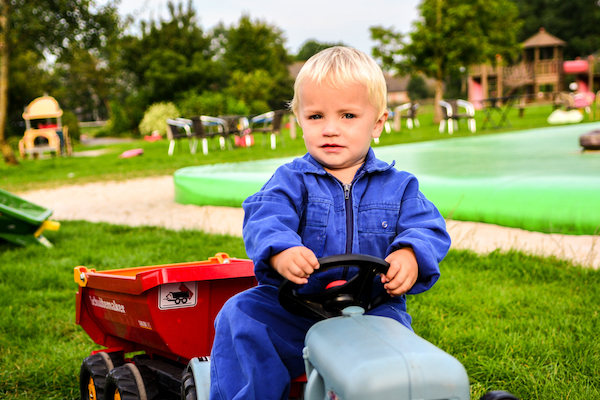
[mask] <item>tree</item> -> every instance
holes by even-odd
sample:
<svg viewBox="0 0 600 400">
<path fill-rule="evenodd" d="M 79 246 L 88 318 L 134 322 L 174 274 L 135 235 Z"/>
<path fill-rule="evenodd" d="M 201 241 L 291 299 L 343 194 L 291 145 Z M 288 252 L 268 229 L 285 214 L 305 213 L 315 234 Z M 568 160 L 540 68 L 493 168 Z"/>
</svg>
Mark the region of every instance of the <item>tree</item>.
<svg viewBox="0 0 600 400">
<path fill-rule="evenodd" d="M 223 51 L 221 58 L 229 77 L 233 77 L 236 70 L 246 74 L 259 70 L 263 70 L 268 74 L 272 82 L 272 90 L 266 94 L 267 98 L 253 100 L 262 100 L 268 103 L 271 108 L 283 108 L 291 98 L 293 85 L 287 68 L 291 60 L 284 46 L 285 40 L 280 29 L 259 20 L 253 22 L 248 15 L 243 15 L 236 26 L 225 29 L 221 26 L 215 33 L 221 44 Z"/>
<path fill-rule="evenodd" d="M 119 68 L 124 79 L 119 82 L 124 90 L 115 98 L 119 101 L 110 112 L 119 118 L 118 131 L 136 129 L 140 119 L 147 107 L 154 103 L 169 101 L 175 102 L 192 93 L 201 93 L 205 91 L 221 89 L 225 82 L 223 69 L 220 63 L 215 60 L 215 51 L 211 46 L 211 36 L 205 33 L 199 24 L 190 0 L 186 7 L 169 1 L 167 5 L 169 10 L 169 17 L 158 21 L 141 21 L 140 26 L 141 34 L 124 36 L 120 42 L 121 54 Z"/>
<path fill-rule="evenodd" d="M 564 52 L 565 59 L 583 58 L 599 50 L 600 45 L 600 5 L 597 0 L 573 0 L 567 1 L 545 0 L 514 0 L 518 7 L 520 15 L 524 22 L 518 36 L 519 41 L 524 41 L 538 31 L 540 27 L 544 27 L 551 34 L 567 42 Z"/>
<path fill-rule="evenodd" d="M 457 0 L 423 0 L 419 7 L 420 17 L 414 25 L 414 30 L 409 34 L 410 40 L 406 43 L 400 43 L 398 34 L 380 27 L 371 28 L 372 38 L 381 42 L 377 49 L 381 55 L 379 59 L 385 67 L 403 71 L 421 72 L 427 76 L 435 79 L 435 111 L 434 120 L 437 124 L 442 119 L 439 104 L 444 92 L 443 82 L 446 77 L 460 69 L 474 64 L 492 62 L 497 54 L 501 54 L 505 59 L 513 59 L 518 52 L 517 33 L 520 27 L 517 9 L 511 0 L 475 0 L 468 2 Z M 390 40 L 385 43 L 381 35 Z"/>
<path fill-rule="evenodd" d="M 112 2 L 105 6 L 97 8 L 93 0 L 0 0 L 0 146 L 5 162 L 12 164 L 18 163 L 6 139 L 7 116 L 11 108 L 22 110 L 23 104 L 10 104 L 9 82 L 14 82 L 8 77 L 19 71 L 14 68 L 13 60 L 23 61 L 25 54 L 33 66 L 29 67 L 35 71 L 41 69 L 48 55 L 59 57 L 72 45 L 87 49 L 101 48 L 118 27 L 118 15 Z"/>
<path fill-rule="evenodd" d="M 422 76 L 418 75 L 411 75 L 407 88 L 408 93 L 411 100 L 417 100 L 429 98 L 431 97 L 431 92 L 427 85 L 425 80 Z"/>
<path fill-rule="evenodd" d="M 299 50 L 297 55 L 294 57 L 298 61 L 306 61 L 315 54 L 325 49 L 336 46 L 345 46 L 345 44 L 341 42 L 333 43 L 335 42 L 319 42 L 313 39 L 308 39 L 310 40 L 305 41 Z"/>
</svg>

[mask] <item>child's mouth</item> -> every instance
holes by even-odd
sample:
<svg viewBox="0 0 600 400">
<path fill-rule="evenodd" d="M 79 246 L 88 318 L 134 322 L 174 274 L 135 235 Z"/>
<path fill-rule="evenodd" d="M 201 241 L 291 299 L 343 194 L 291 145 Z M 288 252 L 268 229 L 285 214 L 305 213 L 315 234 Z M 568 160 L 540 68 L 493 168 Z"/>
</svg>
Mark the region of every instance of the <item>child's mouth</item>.
<svg viewBox="0 0 600 400">
<path fill-rule="evenodd" d="M 322 148 L 327 149 L 335 149 L 343 147 L 336 144 L 332 144 L 328 143 L 321 146 Z"/>
</svg>

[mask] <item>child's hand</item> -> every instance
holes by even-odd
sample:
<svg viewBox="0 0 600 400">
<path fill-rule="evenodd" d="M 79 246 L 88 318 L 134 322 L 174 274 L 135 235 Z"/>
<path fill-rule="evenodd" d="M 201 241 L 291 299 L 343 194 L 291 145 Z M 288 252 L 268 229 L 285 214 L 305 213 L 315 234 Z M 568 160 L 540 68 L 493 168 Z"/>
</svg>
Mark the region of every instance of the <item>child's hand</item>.
<svg viewBox="0 0 600 400">
<path fill-rule="evenodd" d="M 392 253 L 385 259 L 390 265 L 389 269 L 386 275 L 381 274 L 381 282 L 384 283 L 384 287 L 389 295 L 393 297 L 401 295 L 409 291 L 415 283 L 418 277 L 418 265 L 413 249 L 408 247 L 397 250 Z"/>
<path fill-rule="evenodd" d="M 281 275 L 285 278 L 297 284 L 304 284 L 308 282 L 308 278 L 314 271 L 320 267 L 316 256 L 311 250 L 303 246 L 295 246 L 287 249 L 271 257 L 270 262 L 271 266 Z"/>
</svg>

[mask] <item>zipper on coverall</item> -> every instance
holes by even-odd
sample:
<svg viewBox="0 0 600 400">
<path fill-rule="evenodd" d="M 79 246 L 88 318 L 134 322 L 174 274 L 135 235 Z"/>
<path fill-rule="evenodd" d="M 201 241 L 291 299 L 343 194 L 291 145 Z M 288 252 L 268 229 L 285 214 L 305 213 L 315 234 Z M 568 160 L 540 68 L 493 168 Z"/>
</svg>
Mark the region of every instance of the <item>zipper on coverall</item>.
<svg viewBox="0 0 600 400">
<path fill-rule="evenodd" d="M 346 254 L 352 254 L 353 234 L 353 211 L 351 194 L 352 184 L 343 184 L 344 196 L 345 200 L 346 222 Z M 344 267 L 343 275 L 343 279 L 347 278 L 348 271 L 348 267 Z"/>
</svg>

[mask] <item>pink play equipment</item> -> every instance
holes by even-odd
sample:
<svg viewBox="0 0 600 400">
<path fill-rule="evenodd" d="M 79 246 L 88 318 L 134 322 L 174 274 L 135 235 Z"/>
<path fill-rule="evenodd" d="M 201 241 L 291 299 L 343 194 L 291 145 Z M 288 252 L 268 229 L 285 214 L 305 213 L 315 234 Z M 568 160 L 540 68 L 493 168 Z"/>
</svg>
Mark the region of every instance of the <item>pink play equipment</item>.
<svg viewBox="0 0 600 400">
<path fill-rule="evenodd" d="M 576 59 L 563 62 L 563 70 L 565 74 L 570 74 L 575 75 L 575 81 L 569 86 L 573 91 L 573 107 L 579 109 L 583 109 L 588 113 L 590 113 L 590 107 L 593 103 L 595 99 L 595 95 L 590 89 L 588 84 L 590 71 L 590 63 L 588 60 Z"/>
<path fill-rule="evenodd" d="M 54 153 L 56 155 L 71 155 L 72 149 L 68 132 L 68 126 L 62 126 L 61 118 L 64 112 L 60 109 L 58 102 L 52 96 L 42 96 L 33 100 L 26 108 L 22 116 L 26 124 L 26 130 L 23 137 L 19 142 L 19 150 L 21 157 L 31 156 L 34 158 L 46 152 Z"/>
</svg>

